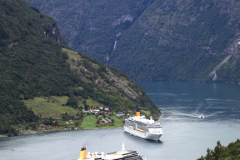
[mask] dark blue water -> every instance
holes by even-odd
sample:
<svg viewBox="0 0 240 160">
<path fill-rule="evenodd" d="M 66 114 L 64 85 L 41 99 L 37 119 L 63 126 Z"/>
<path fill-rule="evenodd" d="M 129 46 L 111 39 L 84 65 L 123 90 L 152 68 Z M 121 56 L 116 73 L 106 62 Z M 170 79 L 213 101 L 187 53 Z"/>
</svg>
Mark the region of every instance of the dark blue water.
<svg viewBox="0 0 240 160">
<path fill-rule="evenodd" d="M 153 82 L 139 81 L 138 84 L 142 86 L 145 90 L 147 94 L 152 100 L 164 113 L 162 118 L 165 121 L 169 120 L 172 121 L 186 121 L 188 122 L 195 121 L 199 122 L 199 118 L 202 114 L 205 118 L 201 120 L 206 122 L 215 121 L 223 121 L 240 122 L 240 85 L 236 84 L 217 84 L 197 83 L 175 82 Z"/>
<path fill-rule="evenodd" d="M 11 160 L 15 159 L 22 160 L 64 160 L 77 159 L 80 149 L 83 145 L 87 147 L 87 151 L 93 152 L 97 151 L 106 153 L 120 150 L 123 140 L 128 150 L 136 150 L 141 154 L 147 157 L 147 160 L 195 160 L 206 153 L 207 148 L 214 148 L 218 139 L 224 146 L 240 137 L 240 85 L 234 84 L 215 84 L 193 83 L 161 82 L 136 82 L 145 89 L 147 94 L 153 101 L 164 113 L 161 119 L 164 133 L 160 142 L 147 141 L 127 134 L 123 132 L 123 128 L 110 129 L 92 130 L 73 131 L 53 133 L 30 135 L 2 138 L 0 140 L 0 160 Z M 203 119 L 199 118 L 201 114 L 205 117 Z"/>
</svg>

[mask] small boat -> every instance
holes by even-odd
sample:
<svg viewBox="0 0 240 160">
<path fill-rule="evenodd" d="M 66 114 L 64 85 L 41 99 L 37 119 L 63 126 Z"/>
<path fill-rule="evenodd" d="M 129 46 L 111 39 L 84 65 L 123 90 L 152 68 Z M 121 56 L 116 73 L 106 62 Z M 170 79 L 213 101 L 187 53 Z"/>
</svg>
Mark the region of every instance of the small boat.
<svg viewBox="0 0 240 160">
<path fill-rule="evenodd" d="M 200 118 L 203 119 L 204 117 L 205 116 L 201 115 Z"/>
</svg>

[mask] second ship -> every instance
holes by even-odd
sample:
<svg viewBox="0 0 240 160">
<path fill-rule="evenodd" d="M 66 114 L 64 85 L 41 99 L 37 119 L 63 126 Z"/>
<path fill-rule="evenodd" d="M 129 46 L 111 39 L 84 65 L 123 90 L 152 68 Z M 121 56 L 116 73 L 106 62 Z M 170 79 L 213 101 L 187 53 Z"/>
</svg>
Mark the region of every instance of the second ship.
<svg viewBox="0 0 240 160">
<path fill-rule="evenodd" d="M 136 115 L 125 119 L 124 130 L 126 132 L 132 135 L 137 136 L 144 139 L 159 141 L 161 136 L 163 135 L 162 126 L 161 126 L 159 121 L 154 121 L 151 116 L 150 119 L 146 119 L 145 116 L 140 116 L 140 112 L 136 112 Z"/>
</svg>

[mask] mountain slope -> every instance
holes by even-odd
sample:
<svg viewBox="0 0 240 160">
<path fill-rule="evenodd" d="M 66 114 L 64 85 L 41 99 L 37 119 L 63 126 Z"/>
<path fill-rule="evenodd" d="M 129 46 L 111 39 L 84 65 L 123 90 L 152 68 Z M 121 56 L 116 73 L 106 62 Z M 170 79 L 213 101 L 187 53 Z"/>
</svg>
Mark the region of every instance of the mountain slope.
<svg viewBox="0 0 240 160">
<path fill-rule="evenodd" d="M 38 8 L 43 12 L 48 15 L 55 18 L 58 22 L 59 27 L 62 34 L 66 39 L 68 43 L 67 45 L 79 51 L 86 51 L 87 54 L 103 62 L 107 59 L 108 55 L 111 54 L 116 38 L 120 38 L 121 33 L 132 25 L 139 15 L 141 15 L 145 8 L 151 4 L 154 0 L 117 0 L 113 1 L 105 0 L 101 1 L 95 0 L 86 0 L 80 1 L 76 0 L 66 1 L 63 0 L 57 1 L 39 0 L 41 1 L 33 0 L 28 0 L 32 5 Z"/>
<path fill-rule="evenodd" d="M 61 53 L 65 53 L 69 56 L 67 61 L 70 65 L 71 71 L 76 75 L 80 77 L 81 83 L 78 88 L 73 88 L 72 93 L 76 96 L 80 96 L 87 99 L 89 97 L 102 104 L 106 106 L 111 106 L 111 109 L 115 111 L 123 111 L 129 112 L 126 110 L 135 110 L 137 104 L 139 109 L 150 110 L 151 114 L 156 118 L 160 113 L 158 109 L 146 95 L 145 91 L 126 75 L 122 72 L 113 67 L 104 65 L 104 64 L 81 53 L 77 52 L 64 48 L 63 48 Z"/>
<path fill-rule="evenodd" d="M 146 95 L 143 89 L 137 85 L 125 75 L 121 72 L 112 67 L 103 64 L 86 56 L 81 56 L 79 60 L 72 58 L 68 53 L 71 49 L 64 49 L 66 45 L 62 45 L 65 41 L 59 33 L 55 20 L 41 13 L 35 8 L 28 3 L 22 0 L 2 0 L 0 3 L 0 68 L 0 134 L 17 134 L 16 130 L 11 126 L 15 124 L 35 121 L 39 120 L 30 109 L 29 111 L 21 100 L 26 100 L 34 97 L 41 96 L 48 97 L 52 95 L 59 96 L 68 96 L 71 98 L 87 99 L 90 97 L 94 100 L 98 101 L 103 104 L 111 107 L 115 111 L 120 109 L 131 110 L 138 104 L 139 108 L 151 111 L 156 118 L 160 113 L 158 109 Z M 75 67 L 73 61 L 80 61 L 81 60 Z M 95 86 L 100 80 L 99 86 Z M 74 69 L 80 68 L 79 72 Z M 109 74 L 112 76 L 109 79 Z"/>
<path fill-rule="evenodd" d="M 113 2 L 108 0 L 102 1 L 95 0 L 78 2 L 74 1 L 63 5 L 63 1 L 28 0 L 34 5 L 42 11 L 54 17 L 57 21 L 61 23 L 60 27 L 68 41 L 68 45 L 103 62 L 116 67 L 122 70 L 132 78 L 140 80 L 156 80 L 187 81 L 230 82 L 236 83 L 240 82 L 239 71 L 239 53 L 238 49 L 239 45 L 238 41 L 239 37 L 239 11 L 240 1 L 212 0 L 207 1 L 203 0 L 176 0 L 172 1 L 162 0 L 155 0 L 148 3 L 144 0 Z M 111 9 L 116 7 L 116 11 Z"/>
<path fill-rule="evenodd" d="M 189 81 L 211 81 L 213 78 L 210 73 L 224 58 L 231 54 L 232 58 L 228 62 L 237 64 L 232 66 L 231 65 L 224 69 L 223 66 L 217 72 L 218 76 L 217 81 L 231 81 L 238 82 L 239 80 L 237 74 L 231 74 L 235 79 L 231 79 L 228 74 L 237 70 L 237 68 L 233 68 L 239 63 L 236 59 L 238 54 L 237 50 L 235 54 L 226 50 L 231 47 L 231 45 L 235 46 L 238 38 L 237 34 L 239 30 L 238 28 L 239 22 L 236 16 L 228 14 L 225 4 L 220 1 L 155 1 L 152 5 L 145 10 L 144 14 L 140 16 L 133 26 L 124 34 L 118 44 L 118 50 L 116 49 L 109 63 L 125 71 L 127 74 L 136 79 L 141 79 Z M 121 63 L 116 63 L 116 62 L 128 56 L 128 60 Z M 227 74 L 219 76 L 225 69 L 230 69 Z"/>
</svg>

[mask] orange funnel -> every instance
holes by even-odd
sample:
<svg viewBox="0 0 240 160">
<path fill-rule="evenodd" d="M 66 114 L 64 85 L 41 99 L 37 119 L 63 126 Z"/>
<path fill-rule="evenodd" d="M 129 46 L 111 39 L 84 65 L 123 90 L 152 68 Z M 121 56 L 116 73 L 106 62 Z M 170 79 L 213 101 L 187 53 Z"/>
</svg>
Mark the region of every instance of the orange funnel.
<svg viewBox="0 0 240 160">
<path fill-rule="evenodd" d="M 140 112 L 138 110 L 136 113 L 137 118 L 138 117 L 140 116 Z"/>
<path fill-rule="evenodd" d="M 83 160 L 86 159 L 87 155 L 86 156 L 87 151 L 86 153 L 86 148 L 82 148 L 80 152 L 79 159 Z"/>
</svg>

